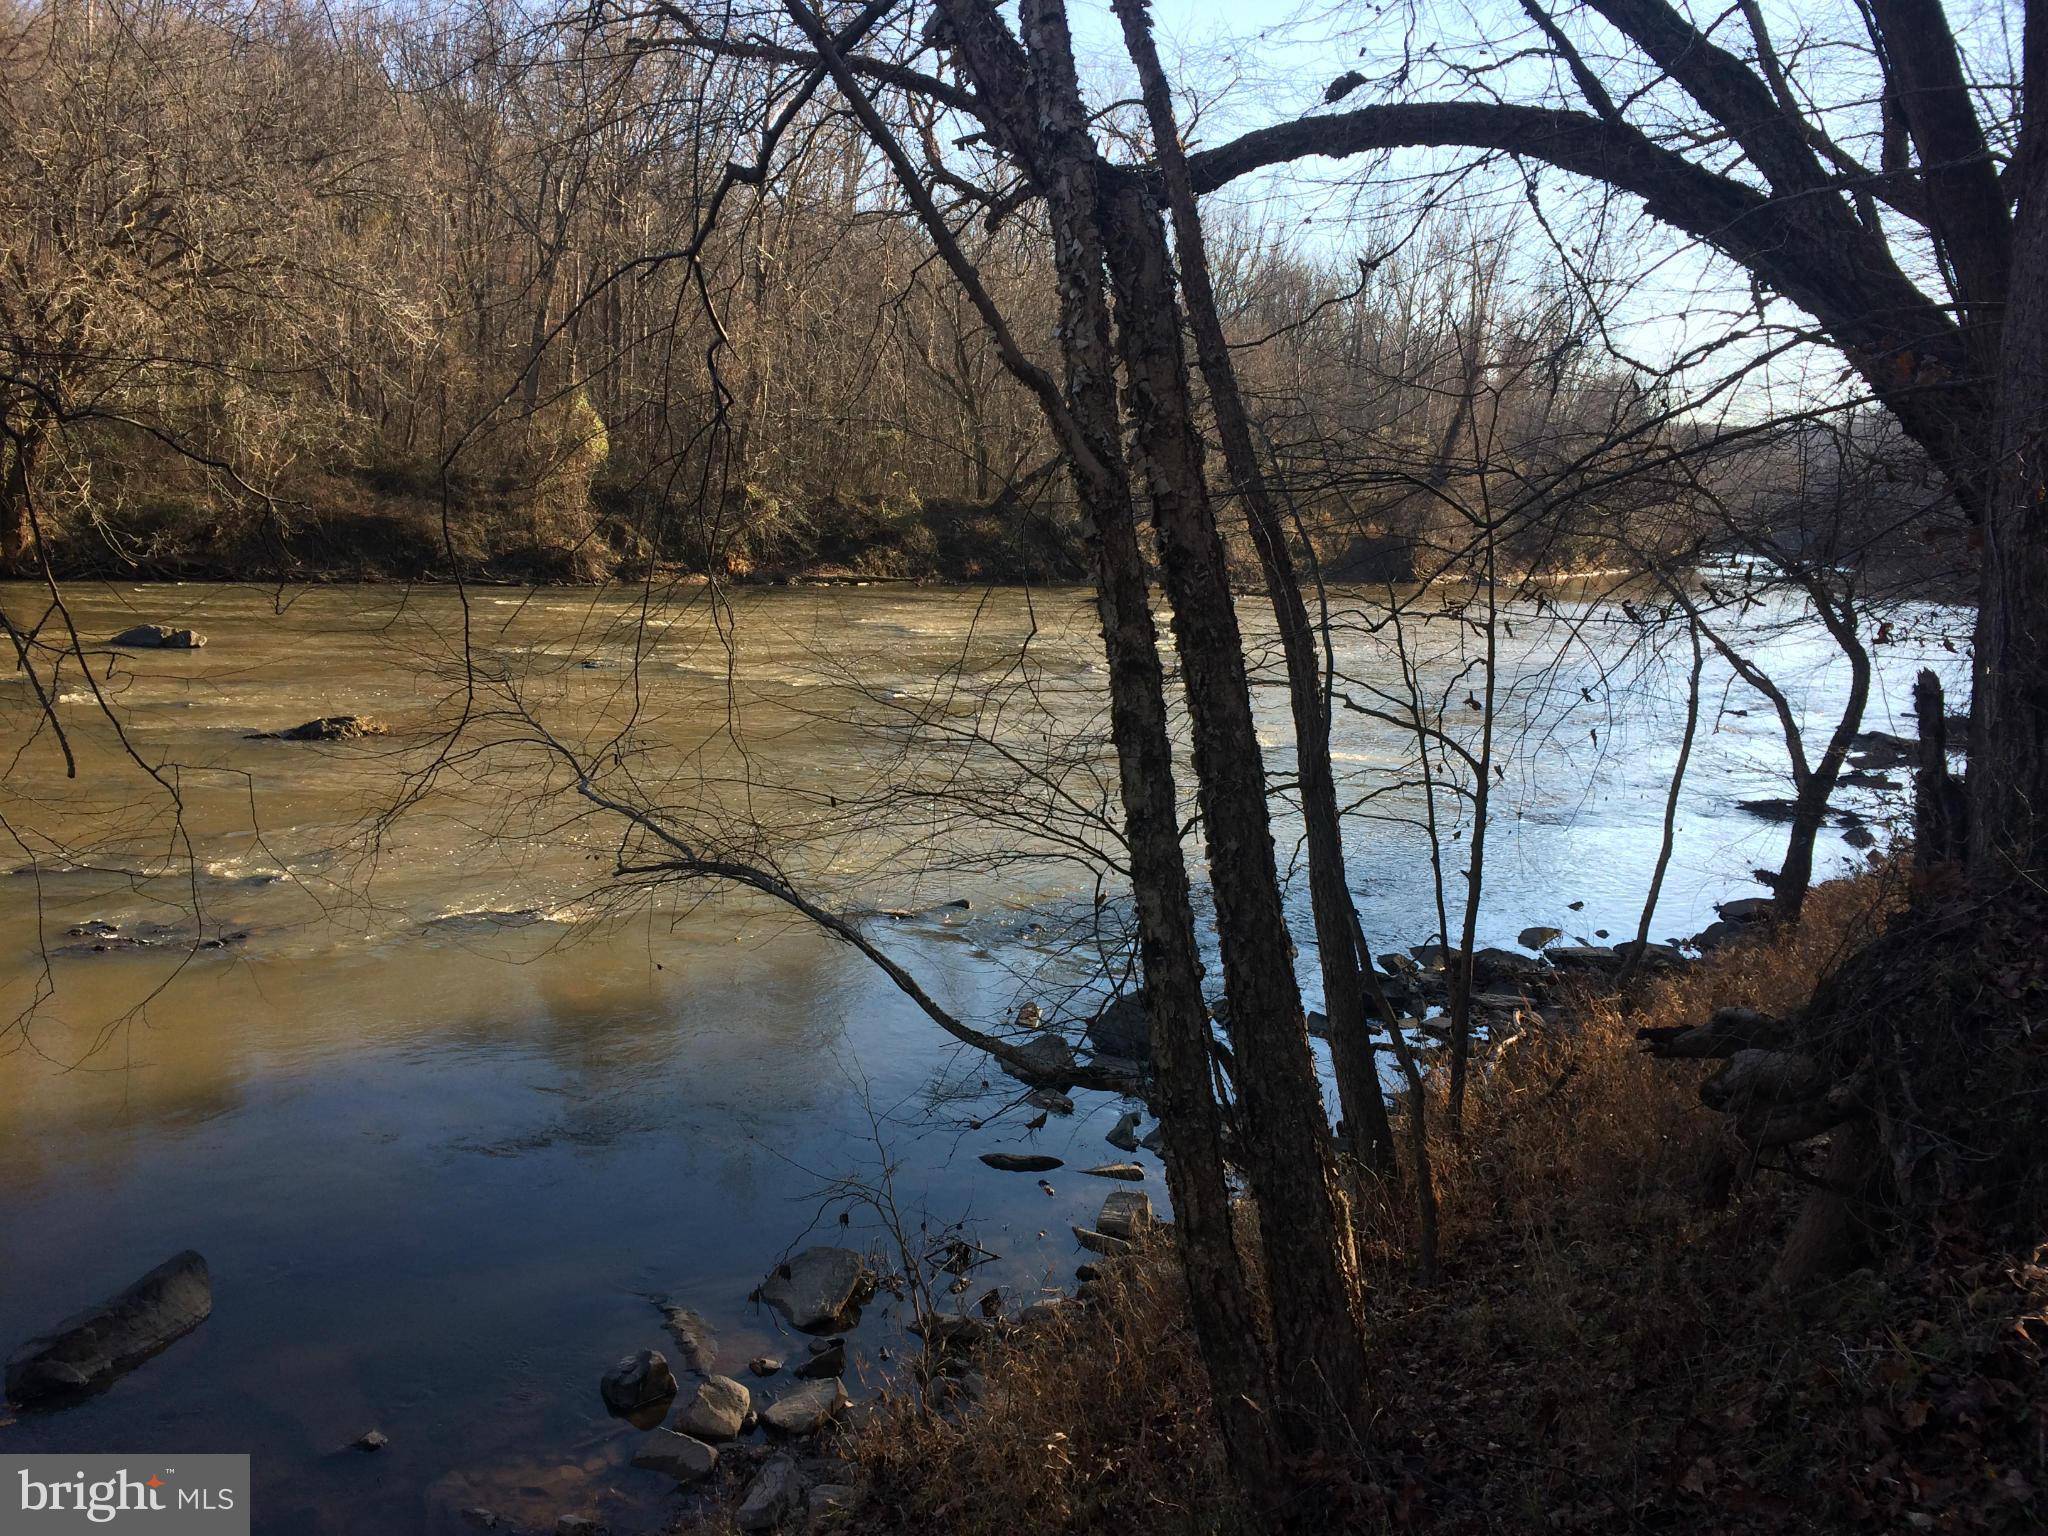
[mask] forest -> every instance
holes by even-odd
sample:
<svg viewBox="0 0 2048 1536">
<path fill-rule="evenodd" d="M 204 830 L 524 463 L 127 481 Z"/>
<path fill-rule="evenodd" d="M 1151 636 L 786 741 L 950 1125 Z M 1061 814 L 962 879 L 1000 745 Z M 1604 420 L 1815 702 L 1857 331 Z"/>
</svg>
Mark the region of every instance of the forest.
<svg viewBox="0 0 2048 1536">
<path fill-rule="evenodd" d="M 666 568 L 739 580 L 841 575 L 914 579 L 1076 581 L 1087 574 L 1078 514 L 1054 437 L 905 207 L 859 125 L 830 110 L 800 114 L 771 178 L 735 184 L 726 171 L 780 84 L 647 16 L 481 4 L 417 15 L 285 1 L 260 5 L 21 5 L 6 15 L 4 331 L 7 438 L 0 563 L 27 574 L 38 520 L 56 568 L 76 575 L 596 579 Z M 1256 429 L 1319 558 L 1336 578 L 1415 579 L 1457 563 L 1480 502 L 1520 503 L 1502 558 L 1519 571 L 1630 568 L 1732 540 L 1719 511 L 1818 473 L 1855 512 L 1855 545 L 1954 522 L 1917 446 L 1837 399 L 1831 416 L 1729 414 L 1730 383 L 1680 380 L 1602 341 L 1602 305 L 1619 278 L 1531 258 L 1535 220 L 1510 202 L 1425 196 L 1308 240 L 1271 212 L 1237 210 L 1211 232 L 1219 302 Z M 1057 282 L 1036 206 L 1016 196 L 966 234 L 976 268 L 1041 367 L 1050 356 Z M 912 130 L 934 149 L 944 126 L 932 106 Z M 1256 554 L 1238 537 L 1233 559 L 1253 575 Z M 1786 509 L 1741 510 L 1776 530 Z"/>
</svg>

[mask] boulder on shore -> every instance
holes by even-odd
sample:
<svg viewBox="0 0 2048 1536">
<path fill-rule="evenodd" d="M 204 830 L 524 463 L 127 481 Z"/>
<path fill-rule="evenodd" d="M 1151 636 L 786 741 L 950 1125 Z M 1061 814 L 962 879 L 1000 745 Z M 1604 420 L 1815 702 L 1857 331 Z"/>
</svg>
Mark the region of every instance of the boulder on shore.
<svg viewBox="0 0 2048 1536">
<path fill-rule="evenodd" d="M 657 1350 L 642 1350 L 617 1362 L 602 1378 L 600 1386 L 603 1399 L 612 1412 L 619 1415 L 629 1415 L 671 1398 L 677 1393 L 677 1383 L 666 1357 Z"/>
<path fill-rule="evenodd" d="M 1552 945 L 1543 952 L 1551 964 L 1559 970 L 1603 971 L 1619 970 L 1624 958 L 1611 945 Z"/>
<path fill-rule="evenodd" d="M 130 628 L 113 637 L 111 646 L 135 649 L 195 649 L 205 647 L 208 642 L 205 636 L 189 628 L 174 628 L 157 624 L 142 624 Z"/>
<path fill-rule="evenodd" d="M 1544 960 L 1497 947 L 1483 947 L 1473 953 L 1473 971 L 1476 981 L 1483 987 L 1503 983 L 1510 985 L 1541 985 L 1553 978 L 1552 967 Z"/>
<path fill-rule="evenodd" d="M 845 1325 L 850 1312 L 874 1290 L 875 1282 L 862 1255 L 844 1248 L 821 1246 L 808 1249 L 778 1267 L 756 1292 L 756 1299 L 781 1311 L 794 1327 L 809 1332 L 829 1331 Z"/>
<path fill-rule="evenodd" d="M 7 1396 L 23 1406 L 57 1400 L 104 1387 L 119 1375 L 168 1346 L 210 1316 L 212 1305 L 210 1275 L 204 1258 L 188 1249 L 165 1261 L 115 1296 L 93 1308 L 70 1317 L 45 1334 L 25 1342 L 8 1360 L 4 1377 Z"/>
<path fill-rule="evenodd" d="M 1687 962 L 1684 954 L 1674 945 L 1648 941 L 1641 945 L 1643 965 L 1651 969 L 1672 969 L 1681 967 Z M 1635 955 L 1638 946 L 1635 940 L 1627 940 L 1616 944 L 1613 949 L 1626 960 Z"/>
<path fill-rule="evenodd" d="M 1767 923 L 1773 920 L 1775 912 L 1775 901 L 1769 897 L 1747 897 L 1716 904 L 1716 911 L 1722 919 L 1732 923 L 1741 924 Z"/>
<path fill-rule="evenodd" d="M 761 1422 L 769 1429 L 781 1435 L 798 1436 L 815 1433 L 848 1405 L 849 1400 L 839 1379 L 832 1378 L 809 1383 L 794 1389 L 760 1411 Z"/>
<path fill-rule="evenodd" d="M 753 1532 L 772 1531 L 795 1511 L 803 1493 L 802 1477 L 794 1461 L 786 1456 L 773 1456 L 764 1463 L 747 1490 L 736 1512 L 735 1521 L 742 1531 Z"/>
<path fill-rule="evenodd" d="M 676 1422 L 679 1429 L 701 1440 L 716 1441 L 737 1439 L 743 1430 L 751 1407 L 751 1393 L 745 1385 L 729 1377 L 712 1375 L 698 1386 L 692 1399 L 679 1415 Z"/>
</svg>

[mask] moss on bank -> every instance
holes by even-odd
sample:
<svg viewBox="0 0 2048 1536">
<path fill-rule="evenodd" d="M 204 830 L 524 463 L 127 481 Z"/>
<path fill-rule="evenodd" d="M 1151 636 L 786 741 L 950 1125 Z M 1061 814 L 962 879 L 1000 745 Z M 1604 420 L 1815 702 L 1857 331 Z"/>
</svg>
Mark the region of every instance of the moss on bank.
<svg viewBox="0 0 2048 1536">
<path fill-rule="evenodd" d="M 1739 1174 L 1720 1119 L 1697 1104 L 1702 1066 L 1650 1061 L 1637 1048 L 1638 1026 L 1695 1023 L 1728 1004 L 1789 1013 L 1896 902 L 1896 877 L 1885 872 L 1817 889 L 1798 928 L 1648 984 L 1626 1012 L 1618 998 L 1589 998 L 1576 1031 L 1527 1037 L 1476 1082 L 1464 1141 L 1437 1145 L 1445 1276 L 1428 1291 L 1411 1282 L 1404 1208 L 1376 1212 L 1365 1257 L 1378 1398 L 1371 1442 L 1308 1469 L 1303 1497 L 1319 1528 L 1469 1532 L 2037 1531 L 2041 1530 L 2048 1270 L 1957 1233 L 1790 1303 L 1762 1286 L 1800 1200 L 1801 1178 L 1776 1169 Z M 1017 1332 L 975 1362 L 987 1386 L 967 1415 L 928 1414 L 901 1400 L 842 1439 L 866 1491 L 830 1528 L 877 1533 L 1219 1532 L 1261 1529 L 1230 1498 L 1169 1254 L 1158 1250 L 1049 1327 Z"/>
</svg>

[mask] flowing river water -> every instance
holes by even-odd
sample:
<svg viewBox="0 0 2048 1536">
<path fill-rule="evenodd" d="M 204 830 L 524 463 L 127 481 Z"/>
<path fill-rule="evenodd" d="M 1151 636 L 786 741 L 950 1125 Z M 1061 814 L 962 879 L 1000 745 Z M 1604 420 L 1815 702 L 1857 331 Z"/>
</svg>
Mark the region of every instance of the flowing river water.
<svg viewBox="0 0 2048 1536">
<path fill-rule="evenodd" d="M 758 896 L 686 886 L 622 894 L 611 872 L 627 824 L 575 791 L 579 770 L 620 803 L 662 807 L 708 845 L 767 858 L 867 927 L 957 1014 L 986 1026 L 1033 999 L 1070 1012 L 1098 916 L 1108 774 L 1100 736 L 1102 667 L 1086 593 L 853 588 L 674 594 L 657 606 L 625 593 L 180 586 L 79 588 L 71 612 L 89 646 L 140 620 L 200 628 L 205 649 L 98 655 L 93 686 L 67 666 L 56 706 L 79 767 L 73 779 L 20 674 L 0 683 L 0 1350 L 10 1348 L 188 1246 L 211 1264 L 215 1312 L 197 1331 L 85 1403 L 0 1424 L 0 1450 L 252 1452 L 257 1531 L 453 1531 L 471 1506 L 544 1531 L 560 1513 L 598 1513 L 620 1530 L 657 1530 L 680 1498 L 664 1477 L 628 1465 L 639 1432 L 604 1411 L 597 1378 L 620 1355 L 670 1343 L 655 1301 L 687 1303 L 717 1328 L 721 1370 L 806 1347 L 747 1297 L 782 1254 L 813 1241 L 898 1249 L 859 1191 L 891 1197 L 918 1247 L 958 1225 L 993 1255 L 960 1302 L 999 1284 L 1012 1305 L 1070 1284 L 1082 1226 L 1114 1185 L 1084 1175 L 1126 1104 L 1097 1093 L 1031 1132 L 1014 1083 L 950 1041 L 865 959 Z M 1655 857 L 1690 652 L 1654 654 L 1620 605 L 1564 593 L 1504 616 L 1497 776 L 1479 942 L 1509 945 L 1530 924 L 1585 938 L 1630 935 Z M 1736 802 L 1789 793 L 1776 719 L 1714 665 L 1655 938 L 1693 934 L 1782 852 L 1783 832 Z M 1384 948 L 1433 938 L 1436 903 L 1413 746 L 1385 722 L 1339 710 L 1353 876 L 1370 936 Z M 1847 679 L 1838 659 L 1764 610 L 1746 631 L 1823 735 Z M 1406 690 L 1375 596 L 1340 593 L 1339 659 L 1353 703 Z M 1402 635 L 1457 734 L 1477 724 L 1472 632 L 1439 618 Z M 1909 679 L 1961 620 L 1933 609 L 1898 622 L 1866 723 L 1907 732 Z M 852 1335 L 849 1386 L 876 1385 L 902 1350 L 902 1304 L 884 1291 Z M 254 737 L 344 711 L 378 717 L 391 733 L 331 744 Z M 1065 1158 L 1046 1179 L 986 1169 L 977 1154 L 1007 1148 Z M 1468 820 L 1446 802 L 1442 832 L 1455 921 Z M 1284 696 L 1259 690 L 1276 781 L 1288 774 Z M 1845 797 L 1881 838 L 1904 795 L 1869 789 Z M 1821 838 L 1823 873 L 1860 856 L 1834 825 Z M 0 587 L 17 624 L 45 606 L 32 588 Z M 373 1426 L 390 1439 L 374 1456 L 344 1448 Z M 1299 865 L 1283 805 L 1282 858 Z"/>
</svg>

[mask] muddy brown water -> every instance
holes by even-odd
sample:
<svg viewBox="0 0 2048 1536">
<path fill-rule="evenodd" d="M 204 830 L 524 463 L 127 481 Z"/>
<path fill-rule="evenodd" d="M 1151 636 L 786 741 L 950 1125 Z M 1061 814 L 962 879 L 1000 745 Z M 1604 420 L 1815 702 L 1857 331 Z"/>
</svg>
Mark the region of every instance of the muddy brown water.
<svg viewBox="0 0 2048 1536">
<path fill-rule="evenodd" d="M 629 902 L 609 878 L 621 824 L 577 795 L 558 746 L 734 845 L 769 852 L 840 907 L 910 913 L 869 924 L 957 1012 L 987 1023 L 1083 974 L 1051 937 L 1094 910 L 1095 878 L 1076 862 L 1004 859 L 1028 788 L 998 783 L 981 818 L 942 797 L 893 799 L 882 822 L 854 814 L 897 785 L 947 782 L 900 734 L 910 712 L 978 722 L 1021 759 L 1055 760 L 1100 798 L 1101 756 L 1051 751 L 1059 732 L 1101 722 L 1100 665 L 1085 594 L 850 589 L 747 593 L 726 612 L 692 592 L 650 613 L 630 594 L 325 588 L 307 591 L 184 585 L 75 591 L 79 631 L 95 644 L 139 620 L 200 628 L 206 649 L 99 657 L 96 674 L 149 778 L 108 730 L 91 686 L 67 668 L 58 705 L 81 769 L 71 780 L 20 676 L 0 680 L 0 809 L 0 1350 L 107 1295 L 180 1248 L 199 1248 L 214 1272 L 215 1313 L 200 1329 L 87 1402 L 0 1426 L 0 1451 L 251 1452 L 259 1532 L 441 1532 L 474 1505 L 539 1530 L 563 1513 L 596 1512 L 623 1530 L 659 1528 L 685 1497 L 628 1463 L 639 1432 L 604 1412 L 597 1379 L 614 1358 L 668 1341 L 656 1299 L 692 1305 L 717 1328 L 722 1370 L 808 1347 L 747 1298 L 781 1254 L 811 1241 L 899 1247 L 849 1186 L 889 1187 L 920 1247 L 959 1224 L 993 1254 L 959 1304 L 998 1284 L 1014 1305 L 1072 1282 L 1074 1223 L 1089 1224 L 1111 1184 L 1078 1171 L 1116 1156 L 1102 1138 L 1127 1105 L 1098 1093 L 1031 1133 L 1011 1082 L 954 1046 L 861 957 L 755 896 L 682 890 Z M 1508 653 L 1510 740 L 1480 934 L 1505 946 L 1527 925 L 1629 934 L 1655 849 L 1683 676 L 1631 661 L 1629 626 L 1594 606 L 1582 641 L 1560 647 L 1562 620 L 1525 613 Z M 1656 937 L 1696 932 L 1783 838 L 1734 803 L 1785 790 L 1774 722 L 1751 698 L 1713 694 Z M 1435 926 L 1427 854 L 1393 732 L 1340 713 L 1336 756 L 1361 806 L 1349 833 L 1367 926 L 1381 945 L 1427 940 Z M 852 1333 L 852 1387 L 877 1386 L 903 1351 L 903 1303 L 884 1292 Z M 1957 620 L 1929 611 L 1889 650 L 1872 724 L 1903 724 L 1911 671 Z M 1842 687 L 1824 652 L 1781 637 L 1770 653 L 1817 714 Z M 378 716 L 393 734 L 330 746 L 250 738 L 342 711 Z M 1380 645 L 1353 636 L 1343 658 L 1362 686 L 1401 687 Z M 984 1168 L 989 1150 L 1051 1153 L 1068 1165 L 1041 1178 Z M 1428 681 L 1457 701 L 1466 684 L 1439 625 Z M 1284 776 L 1284 700 L 1262 689 L 1262 722 Z M 1851 801 L 1880 828 L 1899 800 L 1876 790 Z M 42 611 L 33 589 L 0 587 L 15 621 Z M 375 1455 L 343 1449 L 372 1427 L 390 1438 Z M 467 705 L 474 724 L 453 750 L 444 729 Z M 1857 856 L 1828 832 L 1824 867 Z"/>
</svg>

